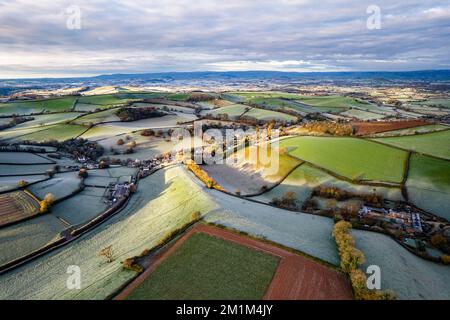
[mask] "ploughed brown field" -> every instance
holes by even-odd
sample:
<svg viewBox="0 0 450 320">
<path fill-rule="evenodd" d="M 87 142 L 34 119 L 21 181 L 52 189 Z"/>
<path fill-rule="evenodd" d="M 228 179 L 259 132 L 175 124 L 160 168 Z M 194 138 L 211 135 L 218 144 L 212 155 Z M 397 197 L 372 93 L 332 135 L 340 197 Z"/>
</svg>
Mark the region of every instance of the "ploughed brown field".
<svg viewBox="0 0 450 320">
<path fill-rule="evenodd" d="M 32 216 L 38 214 L 39 210 L 39 204 L 30 196 L 26 193 L 22 191 L 9 192 L 11 193 L 0 194 L 0 227 Z"/>
<path fill-rule="evenodd" d="M 273 277 L 264 295 L 263 299 L 272 300 L 342 300 L 353 299 L 352 289 L 349 280 L 345 275 L 320 263 L 294 253 L 261 241 L 256 240 L 230 231 L 215 227 L 201 224 L 197 224 L 167 249 L 157 254 L 148 269 L 125 288 L 115 299 L 121 300 L 125 298 L 151 276 L 155 269 L 160 265 L 172 254 L 194 233 L 202 233 L 228 241 L 278 257 L 280 261 Z"/>
<path fill-rule="evenodd" d="M 430 124 L 431 123 L 424 120 L 401 120 L 399 121 L 388 121 L 358 122 L 351 122 L 351 124 L 355 130 L 355 134 L 359 136 L 378 133 L 390 131 L 394 130 L 403 129 Z"/>
</svg>

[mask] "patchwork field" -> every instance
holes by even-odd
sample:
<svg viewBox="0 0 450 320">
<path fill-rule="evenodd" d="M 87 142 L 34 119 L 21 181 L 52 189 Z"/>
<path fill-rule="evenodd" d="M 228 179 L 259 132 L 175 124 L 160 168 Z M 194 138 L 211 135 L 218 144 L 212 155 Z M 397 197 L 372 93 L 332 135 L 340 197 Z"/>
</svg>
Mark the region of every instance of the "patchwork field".
<svg viewBox="0 0 450 320">
<path fill-rule="evenodd" d="M 79 136 L 89 128 L 80 125 L 70 124 L 61 124 L 47 127 L 41 130 L 26 134 L 15 137 L 13 141 L 29 141 L 42 142 L 52 140 L 63 141 Z"/>
<path fill-rule="evenodd" d="M 122 105 L 127 103 L 129 101 L 126 99 L 121 99 L 116 96 L 117 95 L 111 94 L 108 94 L 104 95 L 99 95 L 85 96 L 81 97 L 78 99 L 78 103 L 94 105 L 99 105 L 99 108 L 103 108 L 100 106 L 107 106 Z"/>
<path fill-rule="evenodd" d="M 245 116 L 256 118 L 258 120 L 266 121 L 275 120 L 282 120 L 292 122 L 297 121 L 297 117 L 283 113 L 274 111 L 261 109 L 253 108 L 251 109 L 246 114 L 245 112 Z"/>
<path fill-rule="evenodd" d="M 429 133 L 411 136 L 381 138 L 373 139 L 375 141 L 401 148 L 413 151 L 420 153 L 434 156 L 447 159 L 450 159 L 450 130 L 443 131 Z"/>
<path fill-rule="evenodd" d="M 224 188 L 230 192 L 240 191 L 241 195 L 255 194 L 261 192 L 263 187 L 270 187 L 282 180 L 297 166 L 301 163 L 301 161 L 283 154 L 279 154 L 273 149 L 270 157 L 264 158 L 258 154 L 263 152 L 255 146 L 251 146 L 234 153 L 235 158 L 233 164 L 212 164 L 201 167 Z"/>
<path fill-rule="evenodd" d="M 108 206 L 104 202 L 103 194 L 106 189 L 98 188 L 93 188 L 87 187 L 78 194 L 53 206 L 51 211 L 51 215 L 63 220 L 71 225 L 77 225 L 89 222 L 91 220 L 106 210 Z"/>
<path fill-rule="evenodd" d="M 44 215 L 40 215 L 31 219 L 7 226 L 0 229 L 0 265 L 3 265 L 14 260 L 31 253 L 39 249 L 49 243 L 57 239 L 60 233 L 68 226 L 51 214 L 46 214 Z M 4 277 L 2 274 L 2 282 Z"/>
<path fill-rule="evenodd" d="M 366 260 L 363 266 L 363 271 L 370 265 L 378 265 L 381 270 L 381 290 L 390 289 L 394 291 L 398 299 L 450 299 L 450 288 L 448 284 L 450 281 L 450 267 L 422 259 L 418 257 L 406 250 L 388 236 L 372 232 L 357 230 L 353 230 L 352 233 L 356 243 L 356 247 L 364 252 Z"/>
<path fill-rule="evenodd" d="M 41 115 L 33 115 L 34 120 L 29 121 L 19 124 L 15 126 L 9 130 L 5 130 L 5 132 L 12 130 L 16 130 L 20 129 L 42 127 L 55 124 L 68 122 L 83 114 L 80 113 L 72 112 L 68 112 L 64 113 L 45 114 Z"/>
<path fill-rule="evenodd" d="M 303 252 L 311 256 L 335 265 L 339 265 L 339 258 L 337 252 L 335 243 L 331 236 L 331 232 L 333 225 L 333 221 L 328 218 L 298 212 L 294 212 L 272 207 L 262 204 L 252 202 L 225 194 L 215 190 L 207 190 L 217 205 L 219 209 L 212 211 L 203 218 L 208 222 L 225 226 L 237 230 L 245 232 L 253 236 L 266 239 Z"/>
<path fill-rule="evenodd" d="M 318 263 L 279 248 L 218 228 L 201 225 L 197 225 L 168 249 L 156 257 L 148 270 L 121 293 L 116 299 L 126 298 L 131 300 L 140 299 L 284 299 L 351 299 L 352 295 L 350 287 L 345 277 L 330 269 Z"/>
<path fill-rule="evenodd" d="M 306 137 L 295 137 L 280 141 L 280 147 L 287 149 L 289 154 L 300 159 L 310 162 L 325 169 L 336 173 L 353 180 L 368 181 L 383 181 L 395 183 L 401 182 L 403 178 L 404 167 L 406 163 L 407 153 L 403 151 L 360 139 L 350 138 Z"/>
<path fill-rule="evenodd" d="M 54 194 L 55 200 L 59 200 L 68 196 L 80 190 L 82 183 L 78 176 L 78 172 L 66 172 L 64 173 L 58 173 L 54 175 L 51 179 L 41 182 L 34 184 L 28 188 L 29 191 L 41 200 L 44 199 L 45 195 L 49 193 Z"/>
<path fill-rule="evenodd" d="M 376 137 L 383 137 L 413 135 L 422 133 L 426 133 L 439 131 L 446 130 L 450 129 L 450 127 L 445 125 L 437 124 L 433 124 L 429 125 L 426 125 L 409 128 L 389 131 L 385 132 L 377 133 L 369 136 Z"/>
<path fill-rule="evenodd" d="M 39 181 L 44 180 L 48 178 L 48 176 L 44 175 L 32 175 L 28 176 L 24 175 L 20 175 L 18 176 L 0 176 L 0 192 L 3 192 L 16 189 L 19 187 L 19 183 L 20 181 L 24 181 L 27 183 L 33 183 Z"/>
<path fill-rule="evenodd" d="M 340 115 L 348 117 L 350 117 L 362 120 L 372 120 L 384 118 L 386 116 L 379 114 L 375 113 L 356 109 L 351 109 L 344 112 L 340 113 Z"/>
<path fill-rule="evenodd" d="M 434 107 L 441 108 L 450 108 L 450 99 L 429 99 L 429 100 L 414 102 L 414 104 L 418 105 Z"/>
<path fill-rule="evenodd" d="M 25 101 L 6 103 L 0 103 L 0 115 L 25 115 L 46 112 L 58 112 L 71 111 L 73 107 L 77 97 L 66 97 L 64 98 L 53 99 L 45 100 L 29 101 Z"/>
<path fill-rule="evenodd" d="M 111 137 L 144 129 L 157 129 L 172 128 L 180 126 L 182 125 L 180 123 L 196 120 L 195 116 L 191 114 L 179 114 L 175 115 L 167 115 L 162 117 L 156 118 L 145 119 L 132 122 L 120 122 L 96 125 L 81 135 L 82 138 L 89 139 L 94 141 Z"/>
<path fill-rule="evenodd" d="M 189 237 L 153 271 L 151 275 L 126 297 L 132 300 L 150 300 L 183 299 L 194 300 L 217 299 L 249 299 L 253 300 L 262 299 L 267 288 L 272 279 L 279 261 L 277 257 L 234 243 L 201 233 L 195 233 Z"/>
<path fill-rule="evenodd" d="M 337 179 L 331 175 L 317 168 L 311 166 L 305 163 L 293 171 L 289 176 L 273 189 L 259 196 L 255 197 L 255 199 L 268 203 L 272 201 L 275 198 L 281 199 L 286 192 L 293 192 L 298 206 L 301 207 L 305 201 L 309 199 L 314 188 L 318 186 L 332 186 L 349 191 L 349 192 L 369 194 L 375 192 L 376 194 L 380 194 L 386 199 L 397 201 L 404 201 L 400 188 L 377 187 L 353 184 L 348 182 Z"/>
<path fill-rule="evenodd" d="M 47 158 L 40 156 L 39 154 L 35 154 L 26 152 L 0 152 L 0 164 L 18 164 L 25 165 L 50 164 L 55 162 Z"/>
<path fill-rule="evenodd" d="M 450 206 L 450 162 L 416 154 L 413 154 L 410 161 L 408 178 L 406 183 L 409 199 L 420 208 L 431 212 L 450 221 L 450 212 L 448 209 Z"/>
<path fill-rule="evenodd" d="M 250 107 L 243 105 L 230 105 L 228 106 L 222 107 L 217 109 L 205 111 L 208 114 L 210 114 L 214 116 L 225 114 L 231 119 L 236 119 L 238 118 L 248 110 L 250 109 Z"/>
<path fill-rule="evenodd" d="M 110 109 L 85 115 L 81 117 L 80 117 L 73 122 L 76 124 L 96 124 L 104 122 L 111 122 L 115 121 L 119 122 L 120 118 L 116 115 L 118 108 L 110 108 Z"/>
<path fill-rule="evenodd" d="M 46 173 L 46 171 L 54 168 L 55 164 L 32 165 L 26 165 L 0 164 L 0 177 L 18 176 L 37 175 L 41 175 Z"/>
<path fill-rule="evenodd" d="M 169 233 L 191 221 L 193 212 L 200 211 L 203 215 L 216 207 L 208 195 L 202 192 L 202 188 L 191 180 L 191 176 L 183 169 L 179 167 L 161 170 L 146 179 L 140 180 L 139 187 L 127 207 L 100 226 L 94 232 L 83 236 L 71 244 L 49 254 L 44 258 L 39 258 L 22 267 L 3 275 L 0 284 L 0 298 L 41 299 L 103 299 L 115 292 L 128 281 L 136 276 L 135 272 L 123 270 L 121 262 L 127 258 L 138 255 L 145 249 L 154 247 Z M 79 265 L 82 270 L 92 270 L 83 276 L 83 286 L 81 290 L 66 290 L 66 272 L 68 263 Z M 107 263 L 102 257 L 98 256 L 98 252 L 111 244 L 114 251 L 114 259 L 113 263 Z"/>
<path fill-rule="evenodd" d="M 0 227 L 5 225 L 11 223 L 27 218 L 31 217 L 37 214 L 39 209 L 39 205 L 31 196 L 26 193 L 22 191 L 15 191 L 15 192 L 0 194 Z"/>
<path fill-rule="evenodd" d="M 427 122 L 420 120 L 410 120 L 406 121 L 388 121 L 366 122 L 352 122 L 353 127 L 355 128 L 356 134 L 360 136 L 374 134 L 384 132 L 392 131 L 401 129 L 412 128 L 427 124 Z"/>
</svg>

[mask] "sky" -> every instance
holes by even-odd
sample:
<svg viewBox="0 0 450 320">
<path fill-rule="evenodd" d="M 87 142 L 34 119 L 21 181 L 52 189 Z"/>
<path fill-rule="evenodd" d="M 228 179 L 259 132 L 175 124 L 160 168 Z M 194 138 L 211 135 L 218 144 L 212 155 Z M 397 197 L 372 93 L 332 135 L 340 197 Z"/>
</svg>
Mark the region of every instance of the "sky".
<svg viewBox="0 0 450 320">
<path fill-rule="evenodd" d="M 437 69 L 450 69 L 450 1 L 406 0 L 391 1 L 379 0 L 219 0 L 137 0 L 133 1 L 29 0 L 8 1 L 0 0 L 0 78 L 85 76 L 102 74 L 183 71 L 232 71 L 255 70 L 294 71 L 391 71 Z"/>
</svg>

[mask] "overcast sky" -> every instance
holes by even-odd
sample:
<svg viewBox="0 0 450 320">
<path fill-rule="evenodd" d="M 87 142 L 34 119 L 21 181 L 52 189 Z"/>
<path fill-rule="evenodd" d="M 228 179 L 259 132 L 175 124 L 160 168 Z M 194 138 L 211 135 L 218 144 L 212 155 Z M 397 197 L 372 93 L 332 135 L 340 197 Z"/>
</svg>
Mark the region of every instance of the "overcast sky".
<svg viewBox="0 0 450 320">
<path fill-rule="evenodd" d="M 91 1 L 26 0 L 10 1 L 0 0 L 0 78 L 50 76 L 95 75 L 99 74 L 161 72 L 167 71 L 244 70 L 317 71 L 450 69 L 450 1 L 404 0 L 395 1 L 359 0 L 340 1 L 322 0 L 184 0 Z M 372 15 L 366 11 L 371 4 L 381 9 L 381 29 L 367 28 L 367 19 Z M 79 30 L 76 17 L 77 7 L 81 13 Z"/>
</svg>

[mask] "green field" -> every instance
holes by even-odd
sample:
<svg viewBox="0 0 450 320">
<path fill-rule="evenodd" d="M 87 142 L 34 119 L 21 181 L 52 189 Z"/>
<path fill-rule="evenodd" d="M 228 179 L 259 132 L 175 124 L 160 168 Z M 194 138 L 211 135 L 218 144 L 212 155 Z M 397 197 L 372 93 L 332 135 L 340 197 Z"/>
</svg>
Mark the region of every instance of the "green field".
<svg viewBox="0 0 450 320">
<path fill-rule="evenodd" d="M 297 117 L 283 113 L 274 111 L 261 109 L 253 108 L 243 116 L 247 116 L 255 118 L 258 120 L 267 121 L 274 120 L 295 121 L 297 120 Z"/>
<path fill-rule="evenodd" d="M 22 115 L 38 113 L 47 112 L 56 112 L 71 111 L 73 107 L 76 97 L 66 97 L 64 98 L 52 99 L 46 100 L 28 101 L 24 101 L 5 103 L 0 103 L 0 115 L 11 115 L 15 114 Z"/>
<path fill-rule="evenodd" d="M 447 159 L 450 159 L 450 130 L 443 131 L 430 133 L 412 136 L 396 137 L 381 138 L 373 139 L 375 141 L 418 152 L 419 153 L 426 154 Z"/>
<path fill-rule="evenodd" d="M 280 141 L 280 147 L 285 147 L 292 156 L 305 160 L 323 168 L 353 180 L 366 180 L 383 181 L 395 183 L 399 183 L 402 181 L 404 168 L 407 157 L 407 152 L 361 139 L 349 138 L 309 137 L 296 137 Z"/>
<path fill-rule="evenodd" d="M 300 100 L 303 103 L 316 107 L 340 108 L 348 108 L 354 106 L 365 108 L 368 104 L 362 102 L 356 99 L 348 97 L 340 96 L 301 96 L 296 100 Z"/>
<path fill-rule="evenodd" d="M 261 300 L 276 270 L 279 259 L 273 256 L 237 244 L 200 233 L 196 233 L 191 236 L 171 255 L 137 288 L 129 295 L 126 299 L 135 300 L 162 299 L 160 300 L 175 299 L 201 300 L 214 299 L 242 299 Z"/>
<path fill-rule="evenodd" d="M 248 109 L 250 109 L 250 107 L 242 105 L 231 105 L 208 111 L 207 110 L 207 114 L 212 114 L 210 115 L 216 116 L 222 114 L 227 114 L 230 119 L 236 119 L 244 113 Z"/>
<path fill-rule="evenodd" d="M 36 128 L 39 130 L 34 132 L 16 137 L 15 140 L 19 140 L 24 141 L 24 140 L 40 142 L 52 140 L 64 141 L 69 139 L 74 138 L 86 131 L 88 129 L 85 127 L 80 125 L 70 124 L 60 124 L 58 125 L 50 126 L 47 128 Z"/>
<path fill-rule="evenodd" d="M 306 163 L 296 169 L 280 184 L 271 190 L 255 198 L 266 203 L 272 201 L 275 197 L 280 198 L 287 192 L 293 192 L 295 196 L 298 205 L 301 206 L 305 201 L 309 199 L 314 188 L 320 185 L 325 186 L 332 186 L 352 192 L 357 193 L 365 193 L 369 194 L 374 192 L 382 195 L 386 199 L 398 201 L 404 201 L 400 188 L 377 187 L 364 185 L 353 184 L 346 181 L 340 180 L 325 172 Z"/>
<path fill-rule="evenodd" d="M 85 115 L 75 120 L 74 123 L 80 124 L 87 123 L 98 124 L 98 123 L 114 121 L 120 121 L 120 117 L 116 116 L 116 112 L 118 111 L 118 108 L 112 108 L 110 109 L 101 111 Z"/>
<path fill-rule="evenodd" d="M 411 156 L 408 178 L 406 183 L 409 199 L 420 208 L 431 212 L 435 214 L 450 220 L 450 212 L 448 208 L 450 207 L 450 162 L 416 154 Z"/>
<path fill-rule="evenodd" d="M 82 115 L 82 113 L 70 112 L 65 113 L 59 113 L 51 114 L 35 115 L 33 116 L 34 120 L 28 121 L 15 126 L 12 128 L 13 130 L 26 128 L 39 127 L 62 123 L 70 121 Z"/>
<path fill-rule="evenodd" d="M 432 107 L 445 108 L 450 108 L 450 99 L 431 99 L 427 100 L 418 102 L 413 102 L 413 104 L 418 105 L 424 105 Z"/>
<path fill-rule="evenodd" d="M 121 99 L 116 96 L 118 95 L 112 94 L 107 94 L 105 95 L 84 96 L 79 98 L 78 103 L 96 105 L 110 106 L 115 105 L 119 105 L 127 103 L 129 101 L 126 99 Z"/>
</svg>

